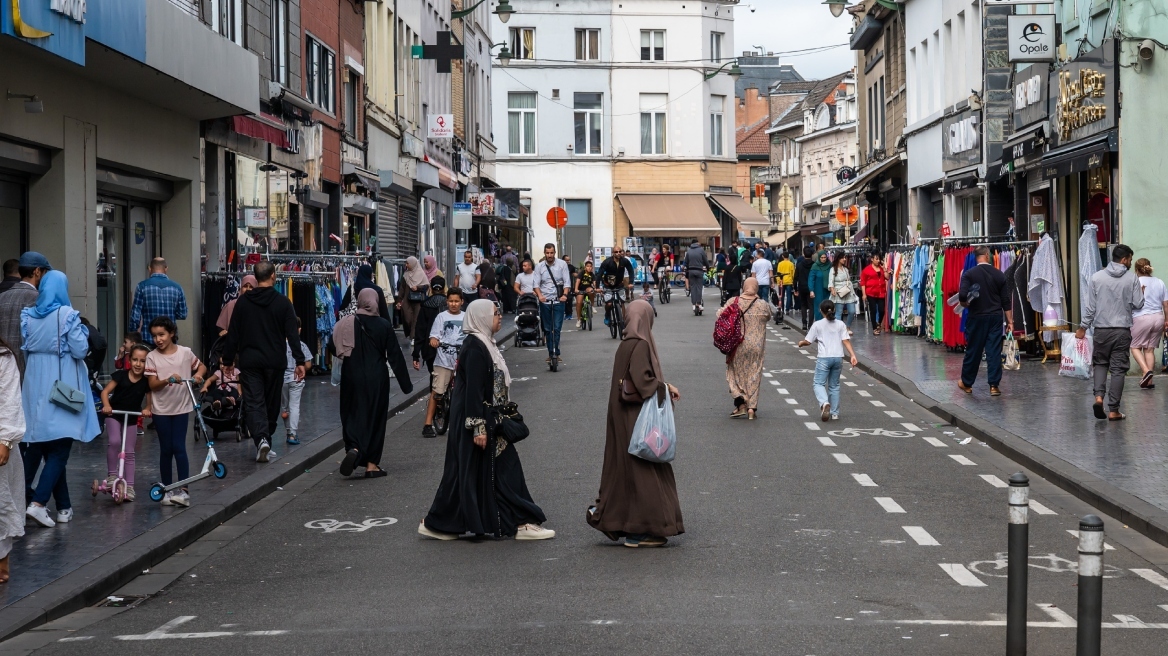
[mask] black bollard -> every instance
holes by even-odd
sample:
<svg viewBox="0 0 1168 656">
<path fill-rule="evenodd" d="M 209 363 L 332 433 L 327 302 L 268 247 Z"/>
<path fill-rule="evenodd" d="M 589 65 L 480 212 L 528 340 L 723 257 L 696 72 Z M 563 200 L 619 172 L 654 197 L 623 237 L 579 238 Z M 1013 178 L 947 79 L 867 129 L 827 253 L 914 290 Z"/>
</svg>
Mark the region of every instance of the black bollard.
<svg viewBox="0 0 1168 656">
<path fill-rule="evenodd" d="M 1104 522 L 1096 515 L 1086 515 L 1080 519 L 1079 540 L 1077 635 L 1076 656 L 1099 656 L 1101 651 L 1102 596 L 1104 537 Z"/>
<path fill-rule="evenodd" d="M 1009 510 L 1008 519 L 1007 620 L 1007 656 L 1025 656 L 1027 647 L 1028 549 L 1028 512 L 1029 478 L 1023 473 L 1019 472 L 1009 478 L 1008 496 Z"/>
</svg>

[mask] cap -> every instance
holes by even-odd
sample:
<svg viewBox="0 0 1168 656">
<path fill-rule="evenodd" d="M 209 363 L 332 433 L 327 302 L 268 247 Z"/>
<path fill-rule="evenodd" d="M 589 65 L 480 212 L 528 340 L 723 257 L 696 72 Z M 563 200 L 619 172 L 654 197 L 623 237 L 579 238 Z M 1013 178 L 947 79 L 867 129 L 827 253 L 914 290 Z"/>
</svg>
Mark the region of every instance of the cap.
<svg viewBox="0 0 1168 656">
<path fill-rule="evenodd" d="M 22 254 L 19 260 L 19 266 L 25 268 L 39 268 L 50 269 L 52 268 L 46 257 L 38 252 L 29 251 Z"/>
</svg>

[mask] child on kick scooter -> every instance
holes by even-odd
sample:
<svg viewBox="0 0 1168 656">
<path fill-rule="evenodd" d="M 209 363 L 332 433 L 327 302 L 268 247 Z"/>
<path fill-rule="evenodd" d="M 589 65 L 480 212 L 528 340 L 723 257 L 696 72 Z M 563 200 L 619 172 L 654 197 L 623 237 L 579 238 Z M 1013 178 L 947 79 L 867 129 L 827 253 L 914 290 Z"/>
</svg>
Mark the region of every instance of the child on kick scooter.
<svg viewBox="0 0 1168 656">
<path fill-rule="evenodd" d="M 149 327 L 157 348 L 146 356 L 145 371 L 150 386 L 155 426 L 160 440 L 160 477 L 164 485 L 171 485 L 175 467 L 180 481 L 189 478 L 189 463 L 186 447 L 188 416 L 193 409 L 192 399 L 183 379 L 191 378 L 196 385 L 201 385 L 207 369 L 189 348 L 176 343 L 177 327 L 173 320 L 165 316 L 158 316 L 151 323 Z M 168 491 L 161 501 L 163 505 L 190 506 L 189 491 L 184 488 L 177 491 Z"/>
<path fill-rule="evenodd" d="M 135 429 L 123 432 L 124 415 L 115 415 L 114 411 L 138 412 L 147 417 L 151 416 L 149 383 L 145 375 L 146 359 L 150 349 L 142 344 L 134 344 L 126 352 L 129 368 L 116 370 L 111 376 L 111 380 L 101 392 L 102 410 L 107 436 L 107 477 L 104 487 L 112 489 L 119 472 L 118 463 L 123 446 L 122 439 L 125 434 L 125 453 L 124 476 L 126 483 L 125 501 L 133 501 L 135 497 L 134 485 L 136 433 Z"/>
</svg>

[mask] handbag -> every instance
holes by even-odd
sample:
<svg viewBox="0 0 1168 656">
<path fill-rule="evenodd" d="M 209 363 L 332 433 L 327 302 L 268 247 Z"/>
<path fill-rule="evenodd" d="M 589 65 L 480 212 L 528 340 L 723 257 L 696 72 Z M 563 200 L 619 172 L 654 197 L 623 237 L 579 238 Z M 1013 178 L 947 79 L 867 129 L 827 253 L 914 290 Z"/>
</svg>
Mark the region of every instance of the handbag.
<svg viewBox="0 0 1168 656">
<path fill-rule="evenodd" d="M 78 414 L 84 410 L 86 402 L 86 397 L 84 393 L 61 380 L 63 373 L 61 362 L 62 356 L 60 345 L 60 309 L 57 310 L 58 328 L 57 336 L 59 377 L 50 390 L 49 401 L 55 405 L 67 411 Z"/>
<path fill-rule="evenodd" d="M 410 290 L 407 295 L 407 300 L 411 302 L 423 302 L 427 299 L 427 294 L 425 290 Z"/>
<path fill-rule="evenodd" d="M 620 400 L 627 403 L 643 403 L 643 399 L 630 379 L 626 378 L 622 378 L 620 382 Z"/>
<path fill-rule="evenodd" d="M 518 411 L 516 403 L 509 401 L 499 405 L 488 405 L 493 434 L 497 438 L 501 438 L 513 444 L 526 439 L 530 434 L 530 430 L 526 425 L 523 417 Z"/>
<path fill-rule="evenodd" d="M 1003 368 L 1007 370 L 1016 371 L 1021 369 L 1021 361 L 1018 347 L 1013 335 L 1008 335 L 1005 340 L 1003 346 Z"/>
</svg>

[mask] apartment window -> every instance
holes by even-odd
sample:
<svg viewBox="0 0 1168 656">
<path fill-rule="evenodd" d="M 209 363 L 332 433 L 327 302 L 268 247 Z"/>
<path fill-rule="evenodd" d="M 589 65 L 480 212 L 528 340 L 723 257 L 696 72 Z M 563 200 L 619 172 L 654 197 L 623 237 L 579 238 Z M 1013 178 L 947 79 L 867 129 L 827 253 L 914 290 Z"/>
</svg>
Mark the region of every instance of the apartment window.
<svg viewBox="0 0 1168 656">
<path fill-rule="evenodd" d="M 710 60 L 714 63 L 720 63 L 722 58 L 722 46 L 724 34 L 719 32 L 711 32 L 710 37 Z"/>
<path fill-rule="evenodd" d="M 641 140 L 641 154 L 660 155 L 666 153 L 666 106 L 668 101 L 666 94 L 640 94 Z"/>
<path fill-rule="evenodd" d="M 575 31 L 576 43 L 576 60 L 599 60 L 599 42 L 600 30 L 596 29 L 578 29 Z"/>
<path fill-rule="evenodd" d="M 535 59 L 534 50 L 534 28 L 510 27 L 510 48 L 513 59 Z"/>
<path fill-rule="evenodd" d="M 665 30 L 641 30 L 641 61 L 663 61 L 665 58 Z"/>
<path fill-rule="evenodd" d="M 272 68 L 271 74 L 272 80 L 282 85 L 288 85 L 288 18 L 289 0 L 272 0 L 271 7 L 271 48 L 270 57 Z"/>
<path fill-rule="evenodd" d="M 509 148 L 508 153 L 516 155 L 534 155 L 536 151 L 536 117 L 537 95 L 533 93 L 508 93 L 508 125 L 509 131 L 508 140 Z"/>
<path fill-rule="evenodd" d="M 347 71 L 344 87 L 344 122 L 346 134 L 354 138 L 358 137 L 357 136 L 359 91 L 360 87 L 360 78 L 354 71 Z"/>
<path fill-rule="evenodd" d="M 311 37 L 307 37 L 305 41 L 306 45 L 305 64 L 306 75 L 305 84 L 305 94 L 307 99 L 327 112 L 335 114 L 335 54 L 325 46 Z"/>
<path fill-rule="evenodd" d="M 244 0 L 209 0 L 209 4 L 205 5 L 207 14 L 204 19 L 213 30 L 240 46 L 244 46 Z"/>
<path fill-rule="evenodd" d="M 602 93 L 574 93 L 574 117 L 575 139 L 574 151 L 578 155 L 597 155 L 602 154 Z"/>
<path fill-rule="evenodd" d="M 716 95 L 711 97 L 709 110 L 710 112 L 710 152 L 712 156 L 719 156 L 724 155 L 724 112 L 725 96 Z"/>
</svg>

